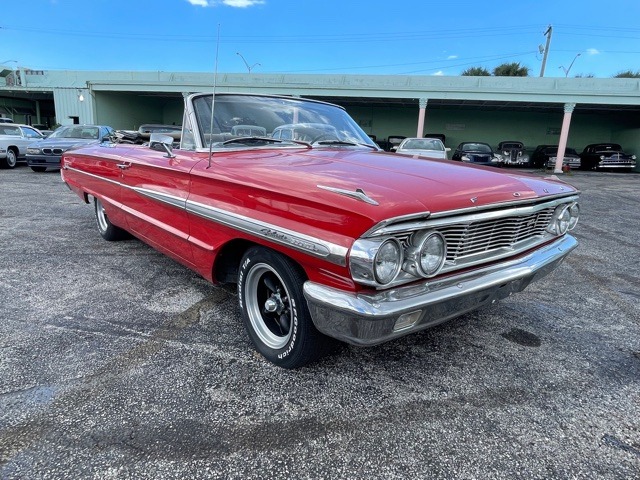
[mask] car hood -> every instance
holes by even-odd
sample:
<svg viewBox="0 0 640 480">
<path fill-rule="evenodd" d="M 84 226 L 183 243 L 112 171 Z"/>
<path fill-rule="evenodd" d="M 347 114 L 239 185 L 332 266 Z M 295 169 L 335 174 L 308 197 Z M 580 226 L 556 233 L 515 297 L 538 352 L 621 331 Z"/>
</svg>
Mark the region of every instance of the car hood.
<svg viewBox="0 0 640 480">
<path fill-rule="evenodd" d="M 81 146 L 99 143 L 99 140 L 93 139 L 69 138 L 49 138 L 32 143 L 30 146 L 37 148 L 44 148 L 48 147 L 55 148 L 62 148 L 66 149 L 77 146 Z"/>
<path fill-rule="evenodd" d="M 447 152 L 440 150 L 427 150 L 429 149 L 421 150 L 403 150 L 397 149 L 396 153 L 404 155 L 415 156 L 413 155 L 420 156 L 430 157 L 437 158 L 445 158 Z"/>
<path fill-rule="evenodd" d="M 532 175 L 509 173 L 489 167 L 478 167 L 448 160 L 420 159 L 382 152 L 333 150 L 329 149 L 315 149 L 305 152 L 273 154 L 270 158 L 254 153 L 245 157 L 260 158 L 260 162 L 239 162 L 229 159 L 256 187 L 321 204 L 343 210 L 350 209 L 366 216 L 375 222 L 389 218 L 425 212 L 433 213 L 450 210 L 480 207 L 573 192 L 574 188 L 556 179 L 545 179 Z M 346 192 L 356 193 L 360 189 L 373 203 L 347 196 Z M 336 193 L 336 189 L 345 193 Z"/>
</svg>

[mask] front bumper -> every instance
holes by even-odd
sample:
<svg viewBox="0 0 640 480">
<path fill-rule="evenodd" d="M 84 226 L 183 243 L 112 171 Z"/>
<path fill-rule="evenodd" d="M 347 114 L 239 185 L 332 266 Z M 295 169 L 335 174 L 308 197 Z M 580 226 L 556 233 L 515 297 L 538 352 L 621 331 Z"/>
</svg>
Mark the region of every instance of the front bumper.
<svg viewBox="0 0 640 480">
<path fill-rule="evenodd" d="M 339 290 L 308 281 L 304 285 L 304 292 L 314 324 L 318 330 L 327 335 L 355 345 L 374 345 L 433 326 L 523 290 L 532 282 L 541 278 L 556 268 L 577 245 L 576 239 L 568 234 L 552 243 L 521 257 L 477 270 L 447 277 L 440 280 L 427 280 L 420 284 L 397 288 L 372 294 L 361 294 Z M 417 320 L 412 325 L 399 329 L 395 328 L 397 320 L 404 315 L 414 313 Z"/>
<path fill-rule="evenodd" d="M 49 155 L 37 155 L 27 154 L 26 158 L 28 166 L 39 166 L 44 167 L 59 168 L 61 164 L 61 156 Z"/>
</svg>

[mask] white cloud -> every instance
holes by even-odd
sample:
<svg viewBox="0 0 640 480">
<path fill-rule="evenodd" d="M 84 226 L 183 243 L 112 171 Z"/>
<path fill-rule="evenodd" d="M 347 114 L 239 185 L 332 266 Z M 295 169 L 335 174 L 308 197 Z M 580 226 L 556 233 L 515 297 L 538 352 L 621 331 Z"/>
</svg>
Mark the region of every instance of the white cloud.
<svg viewBox="0 0 640 480">
<path fill-rule="evenodd" d="M 239 8 L 245 8 L 250 7 L 256 5 L 264 4 L 266 1 L 262 0 L 202 0 L 186 0 L 191 4 L 195 6 L 207 7 L 211 6 L 215 6 L 218 4 L 223 4 L 230 7 Z"/>
<path fill-rule="evenodd" d="M 601 53 L 600 51 L 594 48 L 590 48 L 585 52 L 590 55 L 596 55 Z"/>
<path fill-rule="evenodd" d="M 434 73 L 433 75 L 436 76 L 444 76 L 444 72 L 440 70 L 440 71 Z"/>
<path fill-rule="evenodd" d="M 447 60 L 451 60 L 459 58 L 458 57 L 458 55 L 449 55 L 447 58 Z"/>
<path fill-rule="evenodd" d="M 228 6 L 232 7 L 241 8 L 245 8 L 250 7 L 256 5 L 265 4 L 264 0 L 223 0 L 222 3 Z"/>
</svg>

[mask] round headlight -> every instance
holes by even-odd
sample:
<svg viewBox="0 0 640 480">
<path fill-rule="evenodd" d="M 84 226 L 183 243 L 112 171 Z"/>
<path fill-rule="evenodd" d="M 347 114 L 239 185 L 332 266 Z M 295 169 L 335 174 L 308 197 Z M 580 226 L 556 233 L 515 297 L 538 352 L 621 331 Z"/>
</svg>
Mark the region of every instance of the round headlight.
<svg viewBox="0 0 640 480">
<path fill-rule="evenodd" d="M 570 216 L 569 225 L 568 230 L 573 230 L 577 224 L 578 222 L 580 211 L 579 204 L 575 203 L 568 209 Z"/>
<path fill-rule="evenodd" d="M 546 230 L 553 234 L 558 236 L 563 235 L 568 231 L 571 221 L 572 217 L 570 211 L 570 205 L 565 204 L 563 205 L 559 205 L 555 210 L 548 226 Z"/>
<path fill-rule="evenodd" d="M 384 241 L 379 247 L 374 259 L 374 273 L 376 281 L 383 285 L 387 284 L 394 280 L 400 270 L 402 263 L 402 249 L 400 243 L 395 239 L 390 238 Z"/>
<path fill-rule="evenodd" d="M 446 259 L 446 242 L 443 236 L 437 232 L 431 232 L 423 238 L 419 246 L 419 256 L 417 264 L 419 272 L 422 276 L 429 277 L 436 275 L 442 267 Z"/>
</svg>

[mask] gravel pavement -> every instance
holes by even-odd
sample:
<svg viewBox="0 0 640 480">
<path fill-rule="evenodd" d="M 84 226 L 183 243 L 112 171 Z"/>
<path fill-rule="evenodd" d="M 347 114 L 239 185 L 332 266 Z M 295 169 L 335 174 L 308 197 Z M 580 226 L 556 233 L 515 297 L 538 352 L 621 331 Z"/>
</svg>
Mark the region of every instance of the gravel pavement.
<svg viewBox="0 0 640 480">
<path fill-rule="evenodd" d="M 23 166 L 0 172 L 0 479 L 244 479 L 579 478 L 628 479 L 640 476 L 640 174 L 574 172 L 563 178 L 582 190 L 582 218 L 574 233 L 581 244 L 551 276 L 510 298 L 427 331 L 373 348 L 342 347 L 331 356 L 295 372 L 274 367 L 256 354 L 243 330 L 234 289 L 218 288 L 137 240 L 105 243 L 97 232 L 92 209 L 64 186 L 57 171 L 37 174 Z"/>
</svg>

